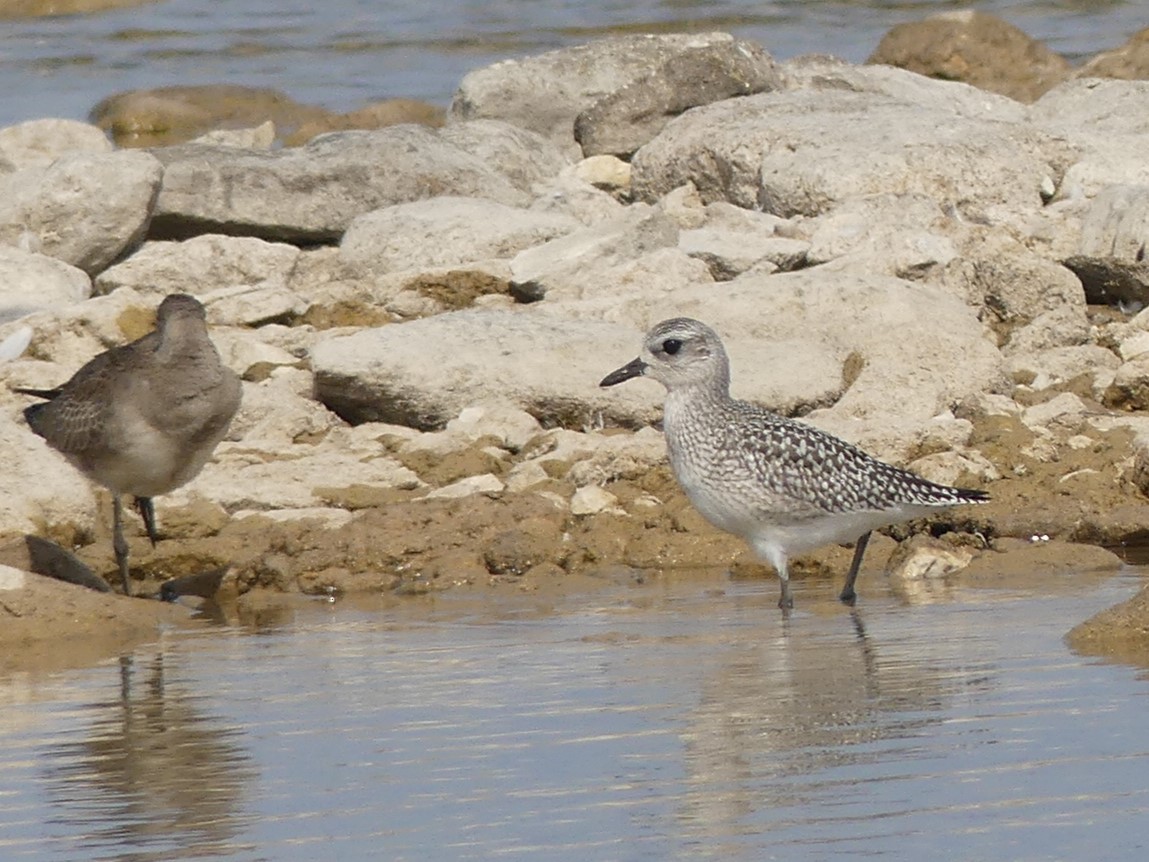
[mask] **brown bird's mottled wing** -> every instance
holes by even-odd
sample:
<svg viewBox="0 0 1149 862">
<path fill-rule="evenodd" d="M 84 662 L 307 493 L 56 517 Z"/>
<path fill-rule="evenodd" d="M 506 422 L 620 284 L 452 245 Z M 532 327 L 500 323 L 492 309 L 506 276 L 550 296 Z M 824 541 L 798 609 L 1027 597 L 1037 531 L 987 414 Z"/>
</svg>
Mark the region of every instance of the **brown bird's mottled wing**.
<svg viewBox="0 0 1149 862">
<path fill-rule="evenodd" d="M 108 380 L 116 376 L 128 355 L 125 351 L 127 347 L 134 347 L 138 343 L 112 349 L 95 357 L 87 363 L 66 383 L 55 390 L 22 390 L 29 394 L 49 398 L 45 402 L 31 405 L 24 410 L 24 416 L 32 430 L 47 441 L 52 447 L 65 454 L 77 454 L 86 451 L 100 439 L 111 405 L 108 388 Z"/>
</svg>

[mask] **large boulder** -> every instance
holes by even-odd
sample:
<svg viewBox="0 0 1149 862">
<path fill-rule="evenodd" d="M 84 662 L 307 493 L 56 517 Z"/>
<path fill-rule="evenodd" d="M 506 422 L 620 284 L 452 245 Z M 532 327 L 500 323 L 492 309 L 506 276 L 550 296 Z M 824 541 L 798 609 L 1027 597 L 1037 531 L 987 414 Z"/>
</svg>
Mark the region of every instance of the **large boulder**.
<svg viewBox="0 0 1149 862">
<path fill-rule="evenodd" d="M 7 161 L 14 169 L 33 168 L 45 168 L 61 157 L 81 153 L 95 154 L 111 152 L 114 146 L 101 129 L 87 123 L 66 119 L 49 118 L 31 120 L 0 129 L 0 163 Z"/>
<path fill-rule="evenodd" d="M 718 41 L 687 49 L 669 57 L 646 75 L 601 99 L 575 118 L 574 133 L 585 156 L 608 154 L 626 157 L 655 136 L 674 117 L 691 108 L 729 98 L 777 89 L 782 85 L 782 78 L 771 57 L 757 44 L 739 40 L 734 42 Z"/>
<path fill-rule="evenodd" d="M 143 244 L 132 256 L 101 273 L 95 280 L 96 293 L 106 294 L 123 287 L 129 287 L 143 294 L 165 295 L 171 293 L 185 293 L 200 296 L 222 288 L 249 287 L 286 287 L 301 253 L 297 247 L 283 243 L 271 243 L 255 238 L 206 234 L 183 241 L 150 241 Z"/>
<path fill-rule="evenodd" d="M 724 340 L 732 359 L 732 393 L 786 413 L 803 413 L 813 408 L 830 408 L 838 416 L 857 420 L 895 416 L 909 422 L 923 422 L 948 409 L 965 397 L 1005 385 L 1002 355 L 987 337 L 976 312 L 951 293 L 892 277 L 836 272 L 821 267 L 776 275 L 746 274 L 723 284 L 682 287 L 667 295 L 632 296 L 615 310 L 618 321 L 630 321 L 634 332 L 631 356 L 639 349 L 641 333 L 660 319 L 673 316 L 692 316 L 712 326 Z M 646 390 L 651 400 L 637 405 L 643 411 L 662 398 L 658 386 L 633 387 Z M 624 415 L 627 423 L 651 414 L 635 412 Z M 577 314 L 577 307 L 566 307 L 566 314 Z"/>
<path fill-rule="evenodd" d="M 1144 28 L 1133 34 L 1123 45 L 1097 54 L 1075 71 L 1075 76 L 1081 78 L 1113 78 L 1129 80 L 1149 78 L 1149 28 Z"/>
<path fill-rule="evenodd" d="M 610 422 L 629 412 L 626 398 L 600 390 L 596 383 L 610 370 L 608 357 L 632 355 L 637 346 L 634 331 L 628 326 L 589 320 L 577 321 L 533 314 L 526 310 L 468 309 L 424 319 L 333 336 L 317 344 L 310 353 L 317 397 L 331 409 L 351 422 L 381 421 L 427 430 L 442 428 L 466 406 L 489 401 L 523 408 L 545 425 L 580 427 L 592 425 L 600 415 Z M 432 357 L 428 345 L 438 345 Z"/>
<path fill-rule="evenodd" d="M 302 253 L 295 245 L 268 242 L 257 238 L 206 234 L 183 241 L 148 241 L 132 256 L 102 273 L 96 280 L 96 293 L 108 294 L 127 287 L 142 295 L 163 296 L 175 292 L 194 294 L 205 304 L 210 323 L 240 326 L 255 326 L 267 323 L 294 321 L 307 311 L 308 302 L 289 288 Z"/>
<path fill-rule="evenodd" d="M 161 183 L 162 167 L 157 159 L 144 152 L 125 151 L 100 154 L 78 154 L 62 157 L 45 168 L 27 168 L 0 178 L 0 242 L 36 250 L 94 274 L 143 239 Z"/>
<path fill-rule="evenodd" d="M 887 277 L 839 274 L 815 269 L 782 275 L 745 275 L 723 285 L 681 286 L 666 294 L 634 291 L 611 306 L 612 323 L 603 321 L 603 301 L 543 302 L 529 310 L 475 309 L 328 338 L 310 351 L 318 398 L 351 422 L 386 421 L 424 429 L 439 428 L 464 405 L 489 400 L 510 403 L 531 413 L 544 424 L 581 428 L 592 420 L 634 427 L 657 419 L 662 393 L 658 386 L 637 384 L 602 393 L 595 385 L 606 373 L 638 354 L 644 330 L 663 317 L 688 314 L 710 323 L 726 338 L 735 367 L 733 392 L 789 414 L 831 405 L 840 416 L 863 418 L 888 416 L 895 401 L 900 419 L 922 423 L 967 396 L 1003 384 L 1001 354 L 986 337 L 974 311 L 952 294 Z M 429 363 L 427 344 L 445 345 Z"/>
<path fill-rule="evenodd" d="M 1149 185 L 1115 185 L 1105 188 L 1092 202 L 1083 223 L 1079 251 L 1064 262 L 1080 278 L 1088 301 L 1097 304 L 1108 304 L 1139 308 L 1149 304 L 1149 262 L 1146 257 L 1149 240 Z"/>
<path fill-rule="evenodd" d="M 570 165 L 570 159 L 563 150 L 542 138 L 535 132 L 500 120 L 484 119 L 453 123 L 437 131 L 440 140 L 492 167 L 508 178 L 515 188 L 534 193 L 537 184 L 549 182 Z M 445 190 L 435 194 L 449 194 Z"/>
<path fill-rule="evenodd" d="M 994 119 L 1003 122 L 1028 122 L 1027 106 L 1007 97 L 966 84 L 927 77 L 895 66 L 879 65 L 856 65 L 832 56 L 816 54 L 799 56 L 780 64 L 787 90 L 845 91 L 883 94 L 902 101 L 940 107 L 960 116 L 984 120 Z"/>
<path fill-rule="evenodd" d="M 966 219 L 991 223 L 1019 221 L 1042 206 L 1041 186 L 1059 177 L 1065 145 L 1024 125 L 953 113 L 943 100 L 919 103 L 868 92 L 826 92 L 804 89 L 729 100 L 693 110 L 671 122 L 658 137 L 638 151 L 633 162 L 633 193 L 638 200 L 654 200 L 686 182 L 693 182 L 706 201 L 723 200 L 787 217 L 821 215 L 849 198 L 892 193 L 923 195 Z"/>
<path fill-rule="evenodd" d="M 983 230 L 974 233 L 963 246 L 961 252 L 931 277 L 931 282 L 943 287 L 965 301 L 994 333 L 1005 352 L 1013 354 L 1082 343 L 1089 339 L 1090 326 L 1082 284 L 1070 269 L 1034 251 L 1004 231 Z"/>
<path fill-rule="evenodd" d="M 883 38 L 867 63 L 893 65 L 928 76 L 950 81 L 960 81 L 1025 102 L 1030 102 L 1070 75 L 1070 62 L 1013 25 L 991 14 L 973 10 L 962 10 L 941 13 L 922 20 L 895 25 Z"/>
<path fill-rule="evenodd" d="M 745 209 L 723 202 L 716 202 L 701 209 L 705 220 L 679 231 L 678 248 L 689 256 L 705 263 L 715 281 L 725 281 L 752 270 L 768 272 L 801 268 L 807 265 L 810 244 L 807 240 L 780 235 L 777 230 L 787 225 L 786 221 L 771 215 Z"/>
<path fill-rule="evenodd" d="M 0 324 L 21 318 L 34 312 L 59 310 L 88 298 L 91 293 L 91 282 L 86 273 L 54 258 L 13 247 L 0 245 Z"/>
<path fill-rule="evenodd" d="M 832 263 L 835 269 L 895 275 L 901 277 L 919 279 L 944 266 L 957 255 L 957 244 L 968 228 L 952 209 L 948 211 L 933 199 L 920 194 L 883 193 L 848 199 L 829 212 L 806 222 L 803 226 L 809 237 L 808 250 L 804 262 L 810 265 Z"/>
<path fill-rule="evenodd" d="M 1149 163 L 1142 157 L 1142 146 L 1149 129 L 1149 82 L 1093 79 L 1072 80 L 1050 90 L 1031 107 L 1031 123 L 1036 129 L 1064 138 L 1076 151 L 1056 188 L 1054 197 L 1058 199 L 1092 198 L 1109 184 L 1149 184 Z"/>
<path fill-rule="evenodd" d="M 242 151 L 224 147 L 189 145 L 154 150 L 166 166 L 150 235 L 158 239 L 184 238 L 201 233 L 224 233 L 303 243 L 336 241 L 356 216 L 382 207 L 442 195 L 483 197 L 510 205 L 525 205 L 531 201 L 530 185 L 559 170 L 565 161 L 548 141 L 519 131 L 507 138 L 550 154 L 550 158 L 522 155 L 510 173 L 504 172 L 499 161 L 489 161 L 471 152 L 437 130 L 415 125 L 398 125 L 374 131 L 351 131 L 321 136 L 303 147 L 269 152 Z"/>
<path fill-rule="evenodd" d="M 770 57 L 725 33 L 621 36 L 516 60 L 509 60 L 466 74 L 453 99 L 448 120 L 500 119 L 544 135 L 569 151 L 575 151 L 574 127 L 577 116 L 603 103 L 599 111 L 583 120 L 583 135 L 607 144 L 604 151 L 597 142 L 590 145 L 593 152 L 611 151 L 620 145 L 625 151 L 657 128 L 662 118 L 707 100 L 754 91 L 775 84 Z M 722 82 L 713 85 L 685 73 L 689 70 L 721 69 Z M 631 98 L 623 92 L 636 84 L 642 89 Z M 682 86 L 680 92 L 673 92 L 672 81 Z"/>
</svg>

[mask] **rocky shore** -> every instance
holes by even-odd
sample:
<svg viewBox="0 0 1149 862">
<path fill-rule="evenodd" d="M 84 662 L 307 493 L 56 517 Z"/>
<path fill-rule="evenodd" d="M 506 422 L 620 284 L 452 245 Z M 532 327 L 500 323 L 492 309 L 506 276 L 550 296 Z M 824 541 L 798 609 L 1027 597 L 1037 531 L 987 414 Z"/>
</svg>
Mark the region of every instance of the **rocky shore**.
<svg viewBox="0 0 1149 862">
<path fill-rule="evenodd" d="M 684 500 L 665 464 L 656 384 L 599 390 L 600 377 L 636 354 L 643 331 L 665 316 L 697 316 L 720 332 L 733 358 L 734 394 L 812 423 L 936 481 L 987 488 L 994 502 L 900 529 L 872 547 L 860 584 L 880 573 L 896 544 L 891 576 L 906 584 L 949 570 L 1005 571 L 1047 560 L 1118 567 L 1119 557 L 1098 548 L 1142 545 L 1149 523 L 1149 265 L 1145 261 L 1149 173 L 1142 146 L 1149 123 L 1149 81 L 1080 76 L 1040 55 L 1031 70 L 1045 85 L 1013 97 L 883 64 L 849 65 L 824 56 L 776 62 L 765 47 L 717 34 L 618 37 L 477 70 L 463 80 L 444 121 L 325 133 L 300 146 L 275 148 L 268 129 L 220 129 L 201 139 L 147 150 L 116 147 L 99 126 L 48 118 L 0 130 L 0 438 L 7 468 L 0 477 L 0 562 L 19 567 L 24 534 L 54 539 L 100 572 L 111 571 L 107 500 L 24 426 L 16 387 L 56 386 L 94 354 L 147 332 L 161 296 L 186 291 L 203 300 L 222 356 L 244 378 L 244 404 L 214 460 L 192 484 L 156 502 L 163 540 L 152 550 L 140 533 L 132 539 L 133 575 L 154 592 L 162 580 L 228 565 L 230 590 L 321 594 L 511 583 L 527 591 L 566 577 L 645 577 L 669 569 L 720 565 L 766 574 L 737 540 L 709 528 Z M 798 563 L 794 576 L 840 577 L 850 552 L 832 548 Z M 965 16 L 971 33 L 986 16 Z"/>
</svg>

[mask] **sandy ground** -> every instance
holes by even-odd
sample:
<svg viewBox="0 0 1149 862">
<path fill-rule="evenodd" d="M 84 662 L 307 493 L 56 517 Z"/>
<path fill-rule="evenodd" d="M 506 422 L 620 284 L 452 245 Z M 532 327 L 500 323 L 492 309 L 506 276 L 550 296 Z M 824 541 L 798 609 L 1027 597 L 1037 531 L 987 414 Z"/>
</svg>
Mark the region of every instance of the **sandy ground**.
<svg viewBox="0 0 1149 862">
<path fill-rule="evenodd" d="M 113 593 L 102 593 L 29 573 L 23 588 L 0 590 L 0 672 L 19 670 L 51 671 L 86 665 L 122 654 L 136 645 L 154 639 L 165 625 L 191 624 L 192 612 L 187 608 L 151 600 L 127 598 Z"/>
</svg>

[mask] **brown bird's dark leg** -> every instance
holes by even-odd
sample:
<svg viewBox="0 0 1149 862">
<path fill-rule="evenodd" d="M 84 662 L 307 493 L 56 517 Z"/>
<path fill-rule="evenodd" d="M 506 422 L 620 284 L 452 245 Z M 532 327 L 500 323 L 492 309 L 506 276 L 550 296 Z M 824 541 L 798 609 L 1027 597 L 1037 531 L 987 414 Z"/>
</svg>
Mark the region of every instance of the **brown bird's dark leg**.
<svg viewBox="0 0 1149 862">
<path fill-rule="evenodd" d="M 839 596 L 840 601 L 852 606 L 856 600 L 855 583 L 870 536 L 870 532 L 866 532 L 856 541 L 853 559 L 846 578 L 845 584 Z"/>
<path fill-rule="evenodd" d="M 147 534 L 153 547 L 155 547 L 158 540 L 153 501 L 151 497 L 135 497 L 136 506 L 143 520 Z"/>
<path fill-rule="evenodd" d="M 130 580 L 128 564 L 128 555 L 129 549 L 123 533 L 123 514 L 121 496 L 113 493 L 113 547 L 122 582 L 123 591 L 125 596 L 131 596 Z"/>
</svg>

